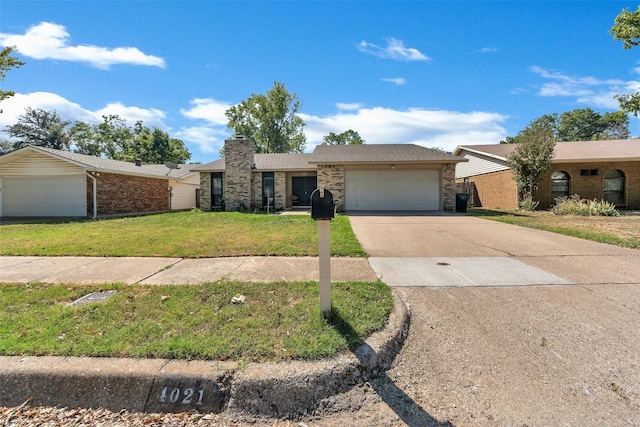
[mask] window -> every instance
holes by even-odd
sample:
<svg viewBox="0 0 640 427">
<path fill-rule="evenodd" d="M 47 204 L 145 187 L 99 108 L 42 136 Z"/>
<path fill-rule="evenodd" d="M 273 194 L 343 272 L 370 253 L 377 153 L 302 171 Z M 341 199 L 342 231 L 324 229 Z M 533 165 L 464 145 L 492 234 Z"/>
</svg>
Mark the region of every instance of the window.
<svg viewBox="0 0 640 427">
<path fill-rule="evenodd" d="M 224 210 L 223 189 L 223 172 L 211 173 L 211 193 L 212 209 Z"/>
<path fill-rule="evenodd" d="M 619 206 L 620 205 L 625 205 L 625 176 L 623 172 L 616 169 L 606 171 L 604 178 L 604 200 Z"/>
<path fill-rule="evenodd" d="M 552 174 L 551 179 L 551 199 L 554 200 L 557 198 L 566 197 L 570 196 L 570 178 L 567 172 L 561 171 L 557 171 Z"/>
<path fill-rule="evenodd" d="M 275 203 L 275 191 L 274 176 L 274 172 L 262 172 L 262 197 L 263 199 L 262 204 L 265 209 L 269 206 L 270 209 L 274 209 Z"/>
</svg>

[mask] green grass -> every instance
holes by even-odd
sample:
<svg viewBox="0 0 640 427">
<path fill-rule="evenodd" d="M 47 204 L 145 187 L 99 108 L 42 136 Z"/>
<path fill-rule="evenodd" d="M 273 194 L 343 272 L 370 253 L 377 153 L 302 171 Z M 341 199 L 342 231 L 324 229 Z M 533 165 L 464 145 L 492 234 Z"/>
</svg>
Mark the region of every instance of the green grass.
<svg viewBox="0 0 640 427">
<path fill-rule="evenodd" d="M 173 257 L 193 258 L 235 256 L 318 256 L 318 242 L 317 223 L 307 215 L 274 215 L 222 212 L 204 212 L 194 211 L 133 217 L 48 223 L 4 225 L 0 228 L 0 255 L 39 256 L 130 256 Z M 331 222 L 331 255 L 336 256 L 367 256 L 351 229 L 348 217 L 339 215 Z"/>
<path fill-rule="evenodd" d="M 519 226 L 543 230 L 574 237 L 636 249 L 640 249 L 640 216 L 627 214 L 623 210 L 620 216 L 615 217 L 607 216 L 591 216 L 557 215 L 549 211 L 535 211 L 531 212 L 519 211 L 503 211 L 474 208 L 467 211 L 467 215 L 475 216 Z"/>
<path fill-rule="evenodd" d="M 276 361 L 327 357 L 356 346 L 362 339 L 383 326 L 394 305 L 389 288 L 381 282 L 369 283 L 332 283 L 333 321 L 324 319 L 319 310 L 319 291 L 317 282 L 299 282 L 256 284 L 221 281 L 197 286 L 135 286 L 115 284 L 98 286 L 36 284 L 0 284 L 0 355 L 42 355 L 171 358 L 248 361 Z M 113 289 L 118 291 L 116 295 L 105 301 L 78 307 L 69 306 L 70 302 L 90 292 Z M 246 297 L 244 304 L 231 304 L 231 297 L 239 293 Z"/>
</svg>

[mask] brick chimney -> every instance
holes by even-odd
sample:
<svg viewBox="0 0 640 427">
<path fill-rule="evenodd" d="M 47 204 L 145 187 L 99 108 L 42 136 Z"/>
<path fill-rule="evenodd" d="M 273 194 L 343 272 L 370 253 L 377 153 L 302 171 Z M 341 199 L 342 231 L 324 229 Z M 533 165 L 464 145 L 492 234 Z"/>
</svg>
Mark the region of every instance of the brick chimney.
<svg viewBox="0 0 640 427">
<path fill-rule="evenodd" d="M 237 135 L 230 139 L 225 141 L 224 150 L 225 167 L 224 190 L 225 210 L 230 211 L 236 211 L 244 209 L 250 209 L 251 205 L 251 176 L 254 159 L 255 144 L 252 140 L 248 139 L 241 135 Z"/>
</svg>

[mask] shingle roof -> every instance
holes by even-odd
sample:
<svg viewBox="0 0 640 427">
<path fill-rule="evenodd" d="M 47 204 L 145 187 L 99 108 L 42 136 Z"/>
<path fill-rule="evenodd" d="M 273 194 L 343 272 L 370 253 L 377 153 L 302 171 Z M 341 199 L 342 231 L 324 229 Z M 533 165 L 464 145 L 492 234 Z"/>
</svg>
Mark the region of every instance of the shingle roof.
<svg viewBox="0 0 640 427">
<path fill-rule="evenodd" d="M 390 162 L 401 163 L 440 163 L 445 162 L 452 163 L 465 161 L 464 159 L 439 150 L 424 147 L 413 144 L 364 144 L 360 145 L 320 145 L 315 148 L 311 163 L 330 163 L 335 164 L 358 163 L 386 163 Z"/>
<path fill-rule="evenodd" d="M 608 161 L 619 161 L 640 160 L 640 139 L 629 139 L 625 140 L 578 141 L 574 142 L 557 142 L 553 162 Z M 477 145 L 459 146 L 454 153 L 459 153 L 463 150 L 489 155 L 504 160 L 517 148 L 517 144 L 494 144 L 490 145 Z"/>
<path fill-rule="evenodd" d="M 302 153 L 271 153 L 267 154 L 254 154 L 254 162 L 256 170 L 269 171 L 288 171 L 311 170 L 316 170 L 316 166 L 309 163 L 313 155 Z M 221 172 L 225 170 L 225 163 L 224 158 L 202 165 L 194 165 L 189 169 L 193 171 L 204 172 Z"/>
<path fill-rule="evenodd" d="M 83 154 L 75 153 L 44 147 L 30 145 L 7 155 L 19 155 L 19 152 L 35 151 L 51 155 L 57 158 L 77 164 L 87 170 L 109 173 L 115 173 L 156 177 L 180 179 L 192 173 L 189 169 L 191 165 L 179 165 L 180 169 L 170 169 L 164 165 L 145 165 L 137 166 L 133 163 L 97 157 Z"/>
</svg>

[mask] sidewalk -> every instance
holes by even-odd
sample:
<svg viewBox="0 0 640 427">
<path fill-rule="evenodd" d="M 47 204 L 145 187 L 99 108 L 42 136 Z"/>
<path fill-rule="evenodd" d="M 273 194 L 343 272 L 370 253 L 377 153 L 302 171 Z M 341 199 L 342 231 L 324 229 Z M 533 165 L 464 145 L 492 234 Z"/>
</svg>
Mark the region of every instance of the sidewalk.
<svg viewBox="0 0 640 427">
<path fill-rule="evenodd" d="M 282 281 L 319 281 L 319 262 L 317 257 L 243 257 L 188 259 L 175 258 L 104 257 L 20 257 L 8 256 L 0 258 L 0 282 L 89 283 L 107 283 L 118 282 L 130 284 L 193 284 L 215 281 L 224 277 L 233 280 L 261 282 Z M 366 258 L 352 258 L 334 257 L 331 261 L 331 273 L 332 281 L 376 281 L 377 277 Z"/>
<path fill-rule="evenodd" d="M 0 357 L 0 406 L 17 406 L 32 397 L 31 406 L 40 406 L 106 408 L 116 412 L 124 409 L 136 412 L 179 412 L 190 411 L 281 417 L 293 417 L 312 412 L 321 400 L 338 394 L 384 373 L 402 347 L 409 329 L 409 313 L 403 301 L 394 293 L 395 308 L 385 328 L 371 336 L 352 353 L 346 353 L 330 359 L 314 362 L 252 363 L 240 366 L 236 362 L 64 357 Z M 158 258 L 40 257 L 0 257 L 0 282 L 91 283 L 121 282 L 131 284 L 192 284 L 214 281 L 224 277 L 236 280 L 260 282 L 275 281 L 319 281 L 319 258 L 289 257 L 249 257 L 202 259 Z M 332 281 L 376 281 L 376 276 L 366 258 L 332 258 Z"/>
</svg>

